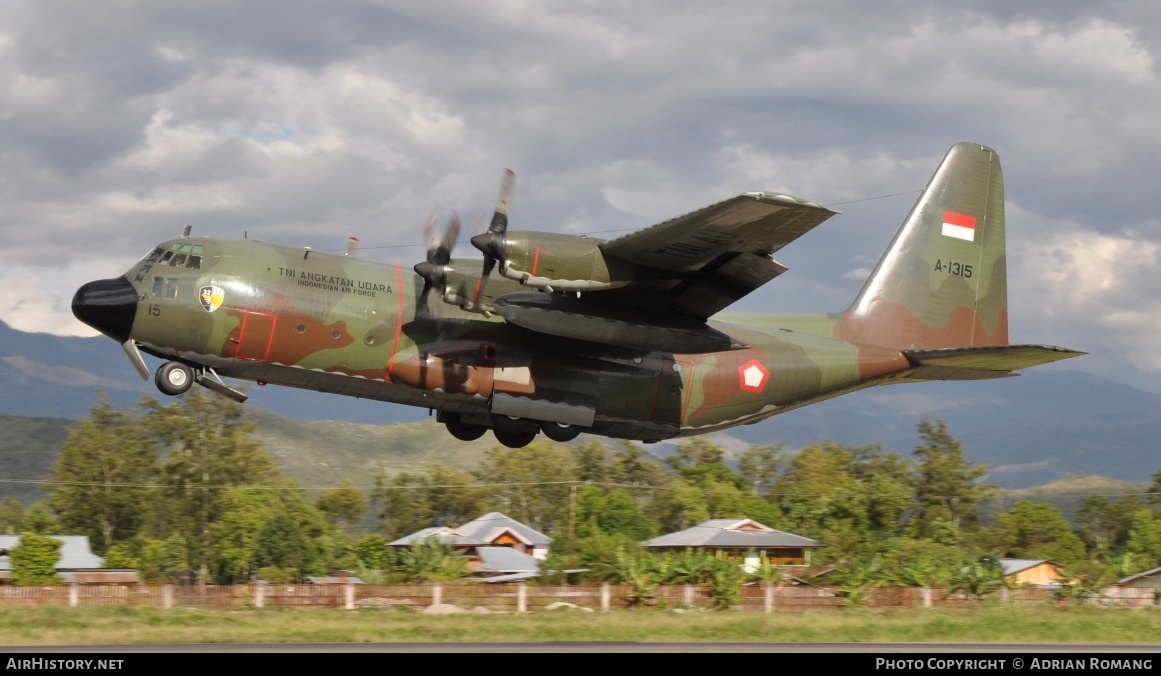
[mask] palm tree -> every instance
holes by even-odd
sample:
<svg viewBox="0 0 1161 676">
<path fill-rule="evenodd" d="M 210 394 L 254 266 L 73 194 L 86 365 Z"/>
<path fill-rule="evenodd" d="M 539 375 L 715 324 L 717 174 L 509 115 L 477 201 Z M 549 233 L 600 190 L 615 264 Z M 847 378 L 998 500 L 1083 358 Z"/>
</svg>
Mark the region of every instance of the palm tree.
<svg viewBox="0 0 1161 676">
<path fill-rule="evenodd" d="M 714 607 L 718 610 L 727 610 L 742 600 L 741 589 L 746 579 L 746 573 L 738 562 L 730 560 L 727 554 L 719 550 L 711 560 L 711 566 L 709 572 L 709 594 L 714 600 Z"/>
<path fill-rule="evenodd" d="M 414 541 L 410 548 L 403 549 L 399 554 L 398 571 L 405 582 L 448 582 L 468 576 L 472 572 L 467 568 L 468 557 L 448 543 L 432 538 Z"/>
<path fill-rule="evenodd" d="M 624 546 L 617 548 L 611 563 L 601 565 L 605 570 L 605 577 L 629 586 L 629 601 L 632 606 L 644 605 L 653 600 L 655 591 L 662 580 L 658 575 L 657 566 L 653 556 L 647 552 L 629 553 Z"/>
<path fill-rule="evenodd" d="M 962 591 L 979 601 L 985 595 L 1001 587 L 1006 585 L 1002 565 L 993 557 L 985 555 L 967 564 L 953 578 L 949 589 L 953 592 Z"/>
<path fill-rule="evenodd" d="M 866 604 L 869 600 L 873 589 L 882 585 L 886 580 L 882 573 L 882 558 L 876 555 L 870 563 L 857 563 L 849 565 L 837 574 L 838 580 L 835 591 L 844 598 L 843 605 L 847 607 L 859 607 Z"/>
</svg>

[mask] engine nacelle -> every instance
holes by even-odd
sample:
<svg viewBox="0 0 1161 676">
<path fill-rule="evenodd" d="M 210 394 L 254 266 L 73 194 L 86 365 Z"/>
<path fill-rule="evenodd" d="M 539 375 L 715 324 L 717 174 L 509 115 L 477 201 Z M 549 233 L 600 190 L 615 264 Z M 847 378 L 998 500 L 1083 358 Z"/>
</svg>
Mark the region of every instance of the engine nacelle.
<svg viewBox="0 0 1161 676">
<path fill-rule="evenodd" d="M 536 232 L 508 232 L 504 235 L 500 272 L 505 277 L 519 282 L 525 286 L 548 291 L 563 291 L 574 292 L 614 288 L 625 285 L 633 279 L 627 263 L 605 255 L 598 246 L 604 241 L 586 236 Z"/>
</svg>

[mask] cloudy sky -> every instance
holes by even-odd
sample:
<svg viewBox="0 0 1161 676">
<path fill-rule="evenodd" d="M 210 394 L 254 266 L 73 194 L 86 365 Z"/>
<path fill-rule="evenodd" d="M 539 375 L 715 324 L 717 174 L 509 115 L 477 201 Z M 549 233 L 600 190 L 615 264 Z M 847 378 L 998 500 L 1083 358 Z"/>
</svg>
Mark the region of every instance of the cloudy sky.
<svg viewBox="0 0 1161 676">
<path fill-rule="evenodd" d="M 505 166 L 518 173 L 511 227 L 613 236 L 748 190 L 791 192 L 844 212 L 778 254 L 791 270 L 735 307 L 749 311 L 837 311 L 846 307 L 949 145 L 961 139 L 987 144 L 1000 153 L 1006 178 L 1012 340 L 1069 346 L 1092 354 L 1066 364 L 1148 389 L 1161 390 L 1161 82 L 1161 4 L 1154 2 L 636 2 L 342 2 L 321 3 L 225 2 L 7 2 L 0 25 L 0 319 L 21 330 L 90 335 L 67 309 L 73 292 L 83 281 L 120 275 L 153 245 L 191 224 L 198 235 L 242 236 L 327 250 L 357 235 L 367 258 L 411 264 L 421 259 L 422 222 L 430 215 L 488 213 Z"/>
</svg>

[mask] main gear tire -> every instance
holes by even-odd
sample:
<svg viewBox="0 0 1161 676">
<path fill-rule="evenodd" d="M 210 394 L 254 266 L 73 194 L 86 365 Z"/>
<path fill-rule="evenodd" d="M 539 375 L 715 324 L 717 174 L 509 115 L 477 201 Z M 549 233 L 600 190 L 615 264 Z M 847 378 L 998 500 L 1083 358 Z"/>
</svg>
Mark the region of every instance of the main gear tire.
<svg viewBox="0 0 1161 676">
<path fill-rule="evenodd" d="M 454 437 L 462 441 L 473 441 L 483 436 L 489 430 L 486 426 L 464 422 L 458 413 L 449 412 L 443 414 L 442 419 L 449 433 Z"/>
<path fill-rule="evenodd" d="M 553 441 L 562 442 L 569 442 L 576 438 L 582 431 L 581 427 L 574 425 L 565 425 L 553 422 L 545 422 L 541 424 L 541 429 L 546 436 Z"/>
<path fill-rule="evenodd" d="M 537 435 L 536 432 L 513 433 L 497 428 L 493 430 L 494 437 L 503 445 L 509 448 L 521 448 L 526 446 L 534 440 Z"/>
<path fill-rule="evenodd" d="M 522 435 L 530 433 L 535 436 L 539 430 L 538 425 L 533 421 L 523 418 L 507 416 L 493 413 L 491 414 L 492 426 L 494 430 L 501 430 L 512 435 Z"/>
</svg>

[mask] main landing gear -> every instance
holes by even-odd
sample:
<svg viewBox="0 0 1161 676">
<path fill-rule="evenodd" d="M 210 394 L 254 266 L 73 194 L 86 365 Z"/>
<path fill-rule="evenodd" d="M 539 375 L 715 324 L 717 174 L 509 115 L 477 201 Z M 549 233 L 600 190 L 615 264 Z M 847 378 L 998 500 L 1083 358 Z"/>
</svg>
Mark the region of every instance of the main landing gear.
<svg viewBox="0 0 1161 676">
<path fill-rule="evenodd" d="M 473 441 L 483 436 L 489 430 L 486 426 L 464 422 L 459 413 L 449 412 L 442 412 L 439 419 L 445 424 L 449 433 L 456 438 L 463 441 Z"/>
<path fill-rule="evenodd" d="M 552 422 L 545 422 L 541 424 L 541 429 L 545 435 L 553 441 L 562 442 L 572 441 L 580 434 L 582 428 L 575 425 L 568 425 Z"/>
<path fill-rule="evenodd" d="M 553 422 L 539 422 L 527 419 L 493 414 L 490 421 L 493 434 L 499 443 L 510 448 L 521 448 L 532 442 L 541 431 L 553 441 L 564 442 L 574 440 L 583 430 L 580 426 L 566 425 Z M 452 436 L 463 441 L 473 441 L 482 437 L 489 429 L 488 425 L 466 422 L 458 412 L 441 412 L 437 419 L 445 425 Z"/>
</svg>

